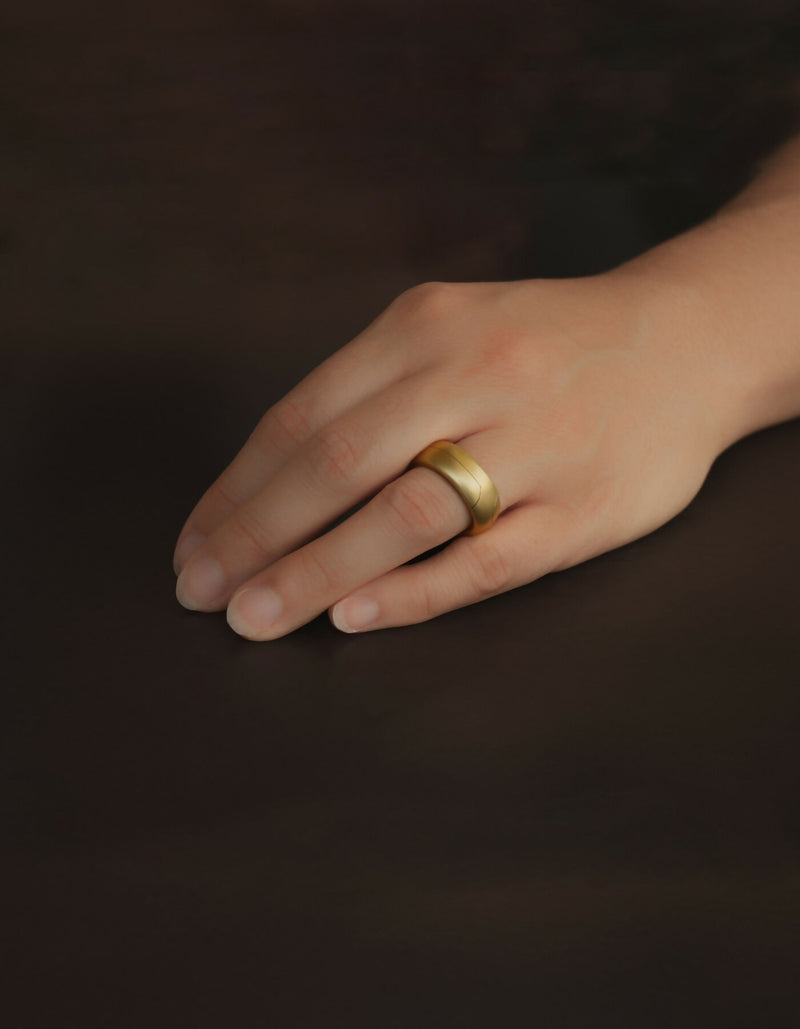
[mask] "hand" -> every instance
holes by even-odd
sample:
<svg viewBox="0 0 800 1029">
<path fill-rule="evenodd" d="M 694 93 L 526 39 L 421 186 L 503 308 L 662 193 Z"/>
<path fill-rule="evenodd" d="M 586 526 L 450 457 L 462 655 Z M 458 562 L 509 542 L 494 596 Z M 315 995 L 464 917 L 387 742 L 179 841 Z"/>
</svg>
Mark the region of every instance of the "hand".
<svg viewBox="0 0 800 1029">
<path fill-rule="evenodd" d="M 587 278 L 421 284 L 402 293 L 360 334 L 318 366 L 265 414 L 239 453 L 196 504 L 176 545 L 177 597 L 186 608 L 226 611 L 234 631 L 255 641 L 282 637 L 327 609 L 334 624 L 344 631 L 411 625 L 517 587 L 643 536 L 681 511 L 696 494 L 723 445 L 703 383 L 710 381 L 679 326 L 651 317 L 650 292 L 639 279 L 608 273 Z M 471 524 L 466 506 L 454 488 L 429 468 L 407 468 L 417 452 L 439 437 L 459 444 L 488 472 L 499 492 L 502 514 L 488 530 L 476 536 L 459 535 Z M 406 562 L 451 540 L 439 553 L 412 564 Z"/>
</svg>

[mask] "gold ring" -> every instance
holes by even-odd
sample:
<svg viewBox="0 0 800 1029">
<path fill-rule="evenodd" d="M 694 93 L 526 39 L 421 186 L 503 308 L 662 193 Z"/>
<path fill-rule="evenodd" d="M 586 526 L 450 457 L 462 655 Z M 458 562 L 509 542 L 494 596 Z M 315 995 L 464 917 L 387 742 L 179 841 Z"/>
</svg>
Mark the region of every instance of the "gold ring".
<svg viewBox="0 0 800 1029">
<path fill-rule="evenodd" d="M 463 534 L 473 536 L 485 531 L 494 523 L 500 512 L 500 501 L 497 489 L 491 479 L 476 461 L 459 446 L 447 440 L 437 440 L 427 446 L 415 456 L 409 467 L 417 466 L 426 467 L 436 472 L 450 483 L 463 499 L 471 516 L 472 524 Z"/>
</svg>

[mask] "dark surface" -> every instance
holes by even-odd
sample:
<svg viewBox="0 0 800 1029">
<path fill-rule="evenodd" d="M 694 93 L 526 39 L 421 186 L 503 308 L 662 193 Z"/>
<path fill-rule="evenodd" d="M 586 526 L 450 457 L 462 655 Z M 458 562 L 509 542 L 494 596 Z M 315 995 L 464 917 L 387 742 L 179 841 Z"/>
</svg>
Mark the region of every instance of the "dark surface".
<svg viewBox="0 0 800 1029">
<path fill-rule="evenodd" d="M 347 637 L 321 616 L 284 639 L 255 645 L 232 634 L 222 615 L 193 615 L 176 605 L 170 554 L 193 502 L 232 457 L 264 409 L 414 281 L 584 274 L 622 260 L 712 211 L 797 117 L 795 21 L 777 5 L 755 24 L 745 7 L 660 5 L 645 19 L 623 4 L 543 6 L 366 5 L 198 3 L 140 7 L 138 21 L 33 4 L 11 19 L 5 45 L 3 364 L 6 647 L 2 742 L 5 1025 L 24 1026 L 562 1026 L 767 1026 L 793 1023 L 800 1012 L 799 606 L 800 420 L 761 431 L 722 454 L 692 505 L 657 532 L 582 565 L 422 625 Z"/>
</svg>

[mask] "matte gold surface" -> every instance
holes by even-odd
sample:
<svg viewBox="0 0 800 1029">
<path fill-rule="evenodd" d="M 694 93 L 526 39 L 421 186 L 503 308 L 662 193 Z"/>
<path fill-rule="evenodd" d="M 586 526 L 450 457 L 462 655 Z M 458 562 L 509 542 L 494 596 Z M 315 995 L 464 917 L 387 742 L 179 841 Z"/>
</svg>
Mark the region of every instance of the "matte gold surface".
<svg viewBox="0 0 800 1029">
<path fill-rule="evenodd" d="M 499 515 L 500 503 L 498 492 L 492 480 L 475 460 L 458 445 L 446 440 L 437 440 L 426 447 L 411 461 L 411 466 L 427 467 L 441 475 L 457 490 L 466 504 L 472 520 L 472 526 L 465 531 L 464 535 L 476 535 L 488 529 Z"/>
</svg>

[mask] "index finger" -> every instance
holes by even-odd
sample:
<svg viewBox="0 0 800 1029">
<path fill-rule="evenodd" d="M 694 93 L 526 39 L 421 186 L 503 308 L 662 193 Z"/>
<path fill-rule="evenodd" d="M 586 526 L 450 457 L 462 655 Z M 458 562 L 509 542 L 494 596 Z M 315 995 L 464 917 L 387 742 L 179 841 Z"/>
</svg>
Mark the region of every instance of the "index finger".
<svg viewBox="0 0 800 1029">
<path fill-rule="evenodd" d="M 281 466 L 323 427 L 395 381 L 400 381 L 410 373 L 407 351 L 400 345 L 396 335 L 387 333 L 376 334 L 365 331 L 324 360 L 266 412 L 234 459 L 204 493 L 185 522 L 176 543 L 173 560 L 174 573 L 179 573 L 193 551 L 242 503 L 255 495 Z"/>
</svg>

